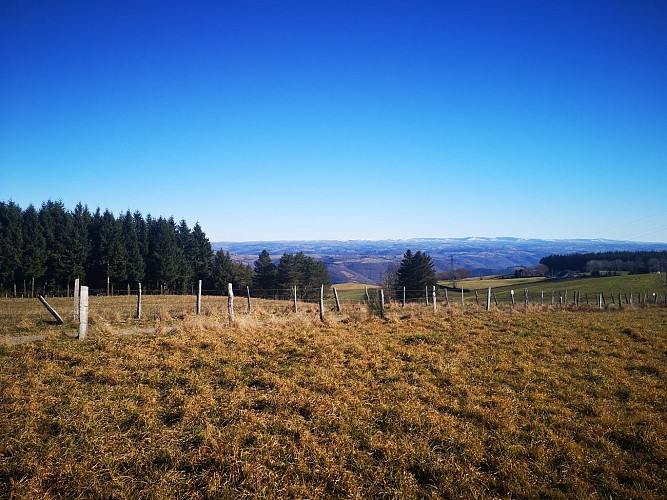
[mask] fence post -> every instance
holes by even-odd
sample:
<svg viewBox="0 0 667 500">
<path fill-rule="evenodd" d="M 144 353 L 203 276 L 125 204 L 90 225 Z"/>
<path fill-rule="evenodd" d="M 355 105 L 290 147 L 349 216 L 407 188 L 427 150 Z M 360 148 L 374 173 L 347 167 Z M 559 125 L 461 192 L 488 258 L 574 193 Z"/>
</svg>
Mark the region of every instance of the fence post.
<svg viewBox="0 0 667 500">
<path fill-rule="evenodd" d="M 230 326 L 235 324 L 234 311 L 234 300 L 233 287 L 232 283 L 228 283 L 228 313 Z"/>
<path fill-rule="evenodd" d="M 445 297 L 446 305 L 449 306 L 448 293 L 447 288 L 445 288 Z"/>
<path fill-rule="evenodd" d="M 384 292 L 382 288 L 379 289 L 380 313 L 380 317 L 384 318 Z"/>
<path fill-rule="evenodd" d="M 324 285 L 322 284 L 320 289 L 319 306 L 319 310 L 320 318 L 321 322 L 325 322 L 324 303 Z"/>
<path fill-rule="evenodd" d="M 137 307 L 136 316 L 137 319 L 141 319 L 142 311 L 142 286 L 140 281 L 138 284 L 138 286 Z"/>
<path fill-rule="evenodd" d="M 107 275 L 106 280 L 107 294 L 106 292 L 107 297 L 110 296 L 110 277 L 111 276 Z"/>
<path fill-rule="evenodd" d="M 465 305 L 464 296 L 464 290 L 462 286 L 461 289 L 461 302 L 463 307 Z"/>
<path fill-rule="evenodd" d="M 333 287 L 333 291 L 335 300 L 336 308 L 337 312 L 341 312 L 341 308 L 339 299 L 337 291 L 335 287 Z"/>
<path fill-rule="evenodd" d="M 437 308 L 437 302 L 436 285 L 433 285 L 432 290 L 432 295 L 433 311 L 436 312 Z"/>
<path fill-rule="evenodd" d="M 426 285 L 425 288 L 425 298 L 426 304 L 428 307 L 429 303 L 429 300 L 428 285 Z"/>
<path fill-rule="evenodd" d="M 295 313 L 298 312 L 297 299 L 297 287 L 295 284 L 293 287 L 293 310 Z"/>
<path fill-rule="evenodd" d="M 475 290 L 475 298 L 477 306 L 479 306 L 479 297 L 478 292 L 479 291 Z"/>
<path fill-rule="evenodd" d="M 80 291 L 80 308 L 79 319 L 80 319 L 78 340 L 85 340 L 87 336 L 88 321 L 89 311 L 89 290 L 87 286 L 81 286 Z"/>
<path fill-rule="evenodd" d="M 528 290 L 526 287 L 524 290 L 524 306 L 527 307 L 529 302 L 528 297 Z"/>
<path fill-rule="evenodd" d="M 619 309 L 620 309 L 624 308 L 622 306 L 621 294 L 619 291 L 618 296 L 618 303 Z"/>
<path fill-rule="evenodd" d="M 38 294 L 38 297 L 40 301 L 49 312 L 56 320 L 57 324 L 62 325 L 64 322 L 61 317 L 56 310 L 51 307 L 43 296 Z"/>
<path fill-rule="evenodd" d="M 491 307 L 491 287 L 489 287 L 487 293 L 486 310 L 489 311 Z"/>
<path fill-rule="evenodd" d="M 202 280 L 198 280 L 198 288 L 196 302 L 196 313 L 198 316 L 201 312 L 202 289 Z"/>
<path fill-rule="evenodd" d="M 251 297 L 250 292 L 248 284 L 246 287 L 247 295 L 247 314 L 249 314 L 249 316 L 252 312 Z"/>
<path fill-rule="evenodd" d="M 543 307 L 544 303 L 544 292 L 542 289 L 541 294 L 541 304 Z"/>
<path fill-rule="evenodd" d="M 368 290 L 368 287 L 365 287 L 365 293 L 367 304 L 371 303 L 370 302 L 370 298 Z"/>
<path fill-rule="evenodd" d="M 515 304 L 514 294 L 514 290 L 510 290 L 511 299 L 511 303 L 513 307 Z"/>
<path fill-rule="evenodd" d="M 80 285 L 80 279 L 76 278 L 74 282 L 73 299 L 73 320 L 77 320 L 79 317 L 79 307 Z"/>
<path fill-rule="evenodd" d="M 403 287 L 402 294 L 403 292 L 402 301 L 402 307 L 404 308 L 406 304 L 406 288 L 404 285 Z"/>
</svg>

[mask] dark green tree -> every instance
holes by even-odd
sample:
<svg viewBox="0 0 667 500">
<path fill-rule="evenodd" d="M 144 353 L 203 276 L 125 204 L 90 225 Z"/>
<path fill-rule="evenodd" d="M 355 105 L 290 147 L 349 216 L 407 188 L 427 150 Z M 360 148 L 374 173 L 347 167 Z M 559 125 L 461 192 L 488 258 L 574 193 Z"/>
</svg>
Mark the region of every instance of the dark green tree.
<svg viewBox="0 0 667 500">
<path fill-rule="evenodd" d="M 8 203 L 0 202 L 0 289 L 11 289 L 16 282 L 20 273 L 22 262 L 23 233 L 22 228 L 22 210 L 18 205 L 11 201 Z"/>
<path fill-rule="evenodd" d="M 267 250 L 263 250 L 259 255 L 259 257 L 254 263 L 254 273 L 252 285 L 255 290 L 263 296 L 267 296 L 274 292 L 278 288 L 277 275 L 277 267 L 273 262 Z"/>
<path fill-rule="evenodd" d="M 134 285 L 143 280 L 145 275 L 145 265 L 144 258 L 141 251 L 137 226 L 137 220 L 128 209 L 121 221 L 121 237 L 127 253 L 127 258 L 126 277 L 129 285 Z"/>
<path fill-rule="evenodd" d="M 214 253 L 211 247 L 209 240 L 199 224 L 200 223 L 196 223 L 191 232 L 191 248 L 188 256 L 194 272 L 194 280 L 203 280 L 203 285 L 206 289 L 210 289 L 213 285 L 211 278 Z"/>
<path fill-rule="evenodd" d="M 435 268 L 431 259 L 426 253 L 419 251 L 414 254 L 408 249 L 404 255 L 397 272 L 397 296 L 402 296 L 402 290 L 404 286 L 406 290 L 406 298 L 414 300 L 424 296 L 425 288 L 437 284 Z"/>
<path fill-rule="evenodd" d="M 178 236 L 173 218 L 166 219 L 160 217 L 156 219 L 148 219 L 147 223 L 148 229 L 148 241 L 147 274 L 148 278 L 158 289 L 162 286 L 168 291 L 178 289 L 179 285 L 180 270 L 179 266 L 182 255 L 178 242 Z"/>
<path fill-rule="evenodd" d="M 72 274 L 73 263 L 68 248 L 71 231 L 70 226 L 72 221 L 62 202 L 50 200 L 43 204 L 39 212 L 39 219 L 43 229 L 46 242 L 46 266 L 45 285 L 47 290 L 54 291 L 65 288 Z"/>
<path fill-rule="evenodd" d="M 22 261 L 21 278 L 23 281 L 23 290 L 25 295 L 34 296 L 35 284 L 39 285 L 46 272 L 46 242 L 41 224 L 38 217 L 38 213 L 32 204 L 23 212 L 22 223 L 23 240 L 22 253 Z"/>
<path fill-rule="evenodd" d="M 331 280 L 328 271 L 322 262 L 306 256 L 301 251 L 296 254 L 291 254 L 285 253 L 281 258 L 277 267 L 277 281 L 280 288 L 287 290 L 293 286 L 297 286 L 297 292 L 302 299 L 313 299 L 319 297 L 320 286 L 323 285 L 327 288 L 331 285 Z"/>
</svg>

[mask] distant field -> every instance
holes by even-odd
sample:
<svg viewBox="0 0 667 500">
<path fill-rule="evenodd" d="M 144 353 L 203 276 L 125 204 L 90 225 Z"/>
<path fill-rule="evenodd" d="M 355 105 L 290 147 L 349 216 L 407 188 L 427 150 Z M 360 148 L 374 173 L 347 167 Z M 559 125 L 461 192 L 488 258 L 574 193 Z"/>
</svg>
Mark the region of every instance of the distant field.
<svg viewBox="0 0 667 500">
<path fill-rule="evenodd" d="M 462 287 L 466 290 L 479 290 L 486 289 L 489 287 L 493 288 L 502 287 L 515 287 L 521 285 L 533 284 L 534 283 L 543 281 L 547 278 L 541 277 L 529 277 L 527 278 L 490 279 L 469 278 L 457 281 L 457 286 Z M 451 281 L 444 280 L 438 283 L 444 286 L 451 286 Z"/>
<path fill-rule="evenodd" d="M 225 297 L 205 297 L 205 315 L 193 315 L 194 297 L 155 296 L 142 321 L 132 320 L 133 297 L 92 298 L 89 339 L 81 343 L 62 334 L 76 332 L 76 324 L 54 326 L 37 300 L 0 299 L 0 328 L 15 335 L 45 335 L 42 341 L 0 347 L 0 498 L 246 498 L 250 497 L 479 498 L 663 498 L 667 487 L 667 307 L 637 307 L 604 311 L 543 307 L 487 312 L 476 308 L 440 307 L 436 313 L 420 304 L 389 308 L 386 320 L 369 316 L 364 306 L 347 304 L 340 315 L 328 311 L 328 323 L 320 324 L 316 307 L 305 303 L 298 314 L 290 313 L 289 303 L 256 300 L 251 317 L 244 313 L 244 301 L 237 301 L 237 326 L 228 326 Z M 53 304 L 65 315 L 72 301 L 53 298 Z"/>
</svg>

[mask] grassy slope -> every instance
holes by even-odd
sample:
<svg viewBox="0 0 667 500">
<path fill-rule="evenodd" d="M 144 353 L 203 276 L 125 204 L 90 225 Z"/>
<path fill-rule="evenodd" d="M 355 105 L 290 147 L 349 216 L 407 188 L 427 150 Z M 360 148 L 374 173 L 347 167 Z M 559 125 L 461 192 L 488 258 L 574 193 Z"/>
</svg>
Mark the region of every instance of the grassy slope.
<svg viewBox="0 0 667 500">
<path fill-rule="evenodd" d="M 457 308 L 443 309 L 436 315 L 417 306 L 390 312 L 388 321 L 367 317 L 362 309 L 348 310 L 343 319 L 324 326 L 313 320 L 314 311 L 281 316 L 268 304 L 257 307 L 254 318 L 239 317 L 239 326 L 230 328 L 214 304 L 206 317 L 196 317 L 182 310 L 181 298 L 171 305 L 166 297 L 158 312 L 137 326 L 155 328 L 155 334 L 117 335 L 132 326 L 111 302 L 121 299 L 98 299 L 90 340 L 82 343 L 65 338 L 52 327 L 46 341 L 0 349 L 0 496 L 94 496 L 115 497 L 298 496 L 303 497 L 344 496 L 442 497 L 538 496 L 659 498 L 667 488 L 667 391 L 665 387 L 667 308 L 647 308 L 608 312 L 528 309 L 524 312 L 461 313 Z M 23 330 L 33 333 L 44 325 L 22 310 Z"/>
</svg>

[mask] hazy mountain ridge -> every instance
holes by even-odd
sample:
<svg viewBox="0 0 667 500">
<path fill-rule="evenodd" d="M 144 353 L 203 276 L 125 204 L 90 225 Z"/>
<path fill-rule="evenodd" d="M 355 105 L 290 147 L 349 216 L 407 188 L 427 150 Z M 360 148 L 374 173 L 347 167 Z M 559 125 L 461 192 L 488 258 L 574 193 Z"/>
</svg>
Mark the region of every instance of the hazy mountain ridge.
<svg viewBox="0 0 667 500">
<path fill-rule="evenodd" d="M 579 252 L 658 250 L 667 250 L 667 243 L 657 243 L 622 241 L 599 239 L 565 239 L 561 240 L 529 239 L 509 237 L 471 237 L 467 238 L 422 238 L 391 240 L 349 240 L 345 241 L 331 240 L 230 242 L 212 242 L 214 250 L 220 249 L 230 252 L 234 259 L 250 264 L 254 263 L 261 251 L 266 249 L 274 260 L 278 260 L 283 254 L 300 252 L 323 261 L 329 270 L 333 283 L 348 282 L 376 283 L 387 268 L 393 263 L 398 263 L 407 249 L 427 252 L 432 258 L 437 271 L 449 270 L 453 262 L 455 268 L 464 267 L 477 274 L 507 272 L 516 267 L 535 266 L 541 258 L 551 254 L 567 254 Z"/>
</svg>

